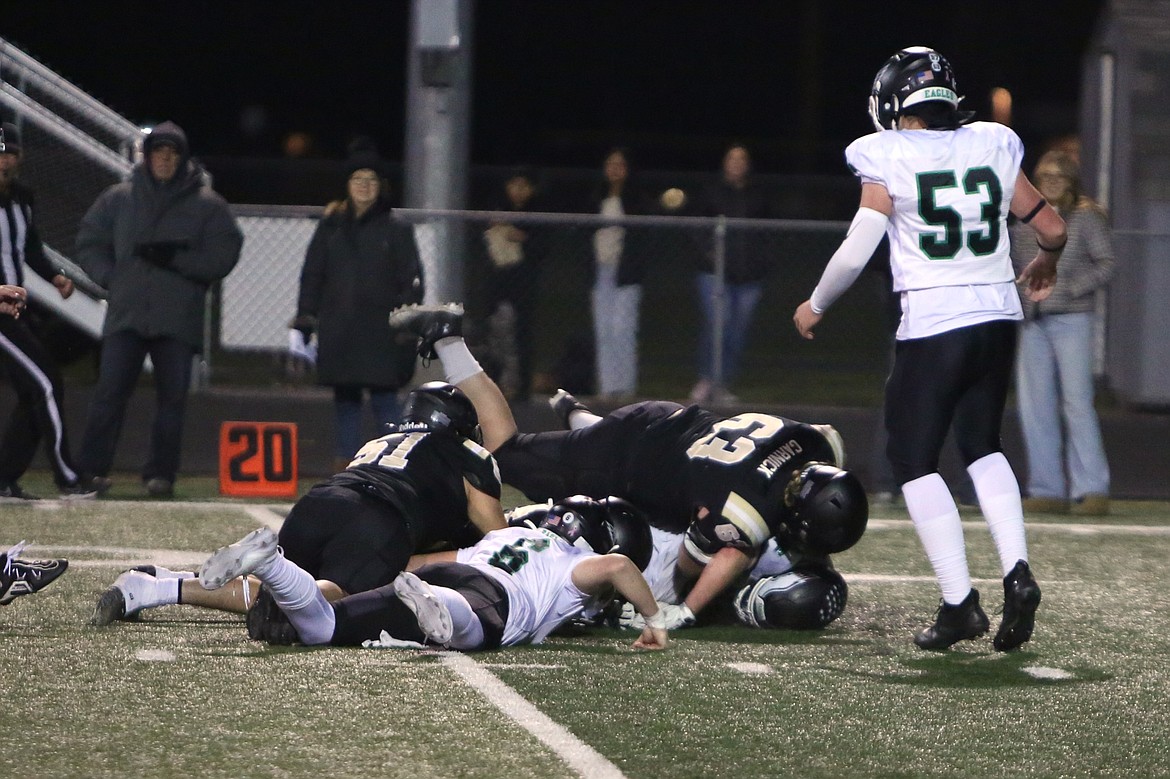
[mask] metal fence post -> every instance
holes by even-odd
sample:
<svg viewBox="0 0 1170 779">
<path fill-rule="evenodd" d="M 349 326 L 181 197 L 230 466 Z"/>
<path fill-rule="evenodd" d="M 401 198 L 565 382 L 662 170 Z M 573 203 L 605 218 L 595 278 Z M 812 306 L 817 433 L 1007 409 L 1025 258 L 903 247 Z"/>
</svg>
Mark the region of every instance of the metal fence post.
<svg viewBox="0 0 1170 779">
<path fill-rule="evenodd" d="M 714 256 L 713 260 L 714 282 L 713 290 L 712 351 L 713 366 L 711 376 L 714 389 L 722 388 L 724 379 L 723 370 L 724 335 L 726 316 L 726 282 L 725 278 L 727 222 L 725 216 L 721 215 L 716 218 L 714 229 Z"/>
</svg>

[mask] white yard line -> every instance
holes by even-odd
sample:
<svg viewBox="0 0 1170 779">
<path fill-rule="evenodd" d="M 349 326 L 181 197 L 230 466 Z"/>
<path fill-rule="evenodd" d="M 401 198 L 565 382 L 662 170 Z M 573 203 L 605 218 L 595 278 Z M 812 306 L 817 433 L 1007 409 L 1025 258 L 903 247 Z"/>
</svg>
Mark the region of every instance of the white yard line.
<svg viewBox="0 0 1170 779">
<path fill-rule="evenodd" d="M 1028 531 L 1038 531 L 1064 533 L 1075 535 L 1113 534 L 1149 536 L 1170 536 L 1170 526 L 1113 524 L 1109 523 L 1045 523 L 1026 520 L 1025 524 Z M 870 518 L 867 524 L 867 530 L 880 530 L 903 529 L 913 524 L 909 519 L 882 519 Z M 986 523 L 981 520 L 962 522 L 964 530 L 987 529 Z"/>
<path fill-rule="evenodd" d="M 279 531 L 285 519 L 285 514 L 278 513 L 270 508 L 255 506 L 249 506 L 244 509 L 246 513 L 254 519 L 260 524 L 268 527 L 274 531 Z"/>
<path fill-rule="evenodd" d="M 546 715 L 468 655 L 453 653 L 442 653 L 440 660 L 502 712 L 542 742 L 578 774 L 589 779 L 599 778 L 624 779 L 623 772 L 599 753 Z"/>
</svg>

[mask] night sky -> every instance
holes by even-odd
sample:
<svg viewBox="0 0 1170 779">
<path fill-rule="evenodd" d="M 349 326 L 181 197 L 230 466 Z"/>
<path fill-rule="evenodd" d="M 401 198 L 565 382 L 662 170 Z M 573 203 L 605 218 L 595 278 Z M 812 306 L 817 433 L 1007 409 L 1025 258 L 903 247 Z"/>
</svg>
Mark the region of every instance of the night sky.
<svg viewBox="0 0 1170 779">
<path fill-rule="evenodd" d="M 728 140 L 746 140 L 755 150 L 758 171 L 843 174 L 842 146 L 871 129 L 864 108 L 872 75 L 901 46 L 924 44 L 940 49 L 954 64 L 966 105 L 987 117 L 989 89 L 1006 86 L 1015 95 L 1015 127 L 1029 146 L 1075 129 L 1081 60 L 1102 4 L 1098 1 L 1045 4 L 1043 12 L 1024 2 L 943 3 L 790 1 L 478 0 L 475 15 L 472 162 L 497 165 L 594 166 L 605 149 L 618 142 L 631 147 L 644 168 L 713 170 Z M 402 0 L 307 2 L 98 3 L 39 0 L 7 4 L 0 19 L 0 34 L 135 122 L 150 123 L 170 118 L 185 126 L 197 154 L 281 157 L 287 134 L 302 130 L 314 139 L 310 156 L 337 157 L 355 134 L 373 135 L 389 158 L 402 159 L 409 2 Z"/>
</svg>

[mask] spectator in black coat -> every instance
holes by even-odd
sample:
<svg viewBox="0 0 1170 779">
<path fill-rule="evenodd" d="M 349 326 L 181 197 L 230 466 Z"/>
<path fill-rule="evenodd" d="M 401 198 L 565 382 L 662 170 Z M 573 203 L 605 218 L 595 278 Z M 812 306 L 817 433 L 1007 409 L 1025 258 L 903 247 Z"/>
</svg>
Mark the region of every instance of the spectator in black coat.
<svg viewBox="0 0 1170 779">
<path fill-rule="evenodd" d="M 397 391 L 408 383 L 414 372 L 415 354 L 412 343 L 399 344 L 387 321 L 390 311 L 401 305 L 421 302 L 423 294 L 422 271 L 412 226 L 394 220 L 387 198 L 387 164 L 370 144 L 359 142 L 352 148 L 344 169 L 347 180 L 347 197 L 329 205 L 311 240 L 301 273 L 297 312 L 293 325 L 308 340 L 315 331 L 318 341 L 318 383 L 333 387 L 337 433 L 334 470 L 343 469 L 364 442 L 361 420 L 364 391 L 368 391 L 373 412 L 379 425 L 398 421 L 400 410 Z"/>
</svg>

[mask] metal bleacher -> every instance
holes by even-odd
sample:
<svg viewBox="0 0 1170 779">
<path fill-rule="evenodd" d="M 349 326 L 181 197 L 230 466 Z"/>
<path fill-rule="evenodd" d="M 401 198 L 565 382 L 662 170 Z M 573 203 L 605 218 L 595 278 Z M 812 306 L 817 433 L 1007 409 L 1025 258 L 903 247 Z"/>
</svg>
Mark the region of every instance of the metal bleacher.
<svg viewBox="0 0 1170 779">
<path fill-rule="evenodd" d="M 78 293 L 63 301 L 52 286 L 32 272 L 25 273 L 25 284 L 33 301 L 95 340 L 99 338 L 105 313 L 104 292 L 70 259 L 78 221 L 101 191 L 129 175 L 135 146 L 142 133 L 137 126 L 40 63 L 8 41 L 0 37 L 0 106 L 5 120 L 15 123 L 20 131 L 24 150 L 21 177 L 36 193 L 36 223 L 50 259 L 74 280 Z"/>
</svg>

